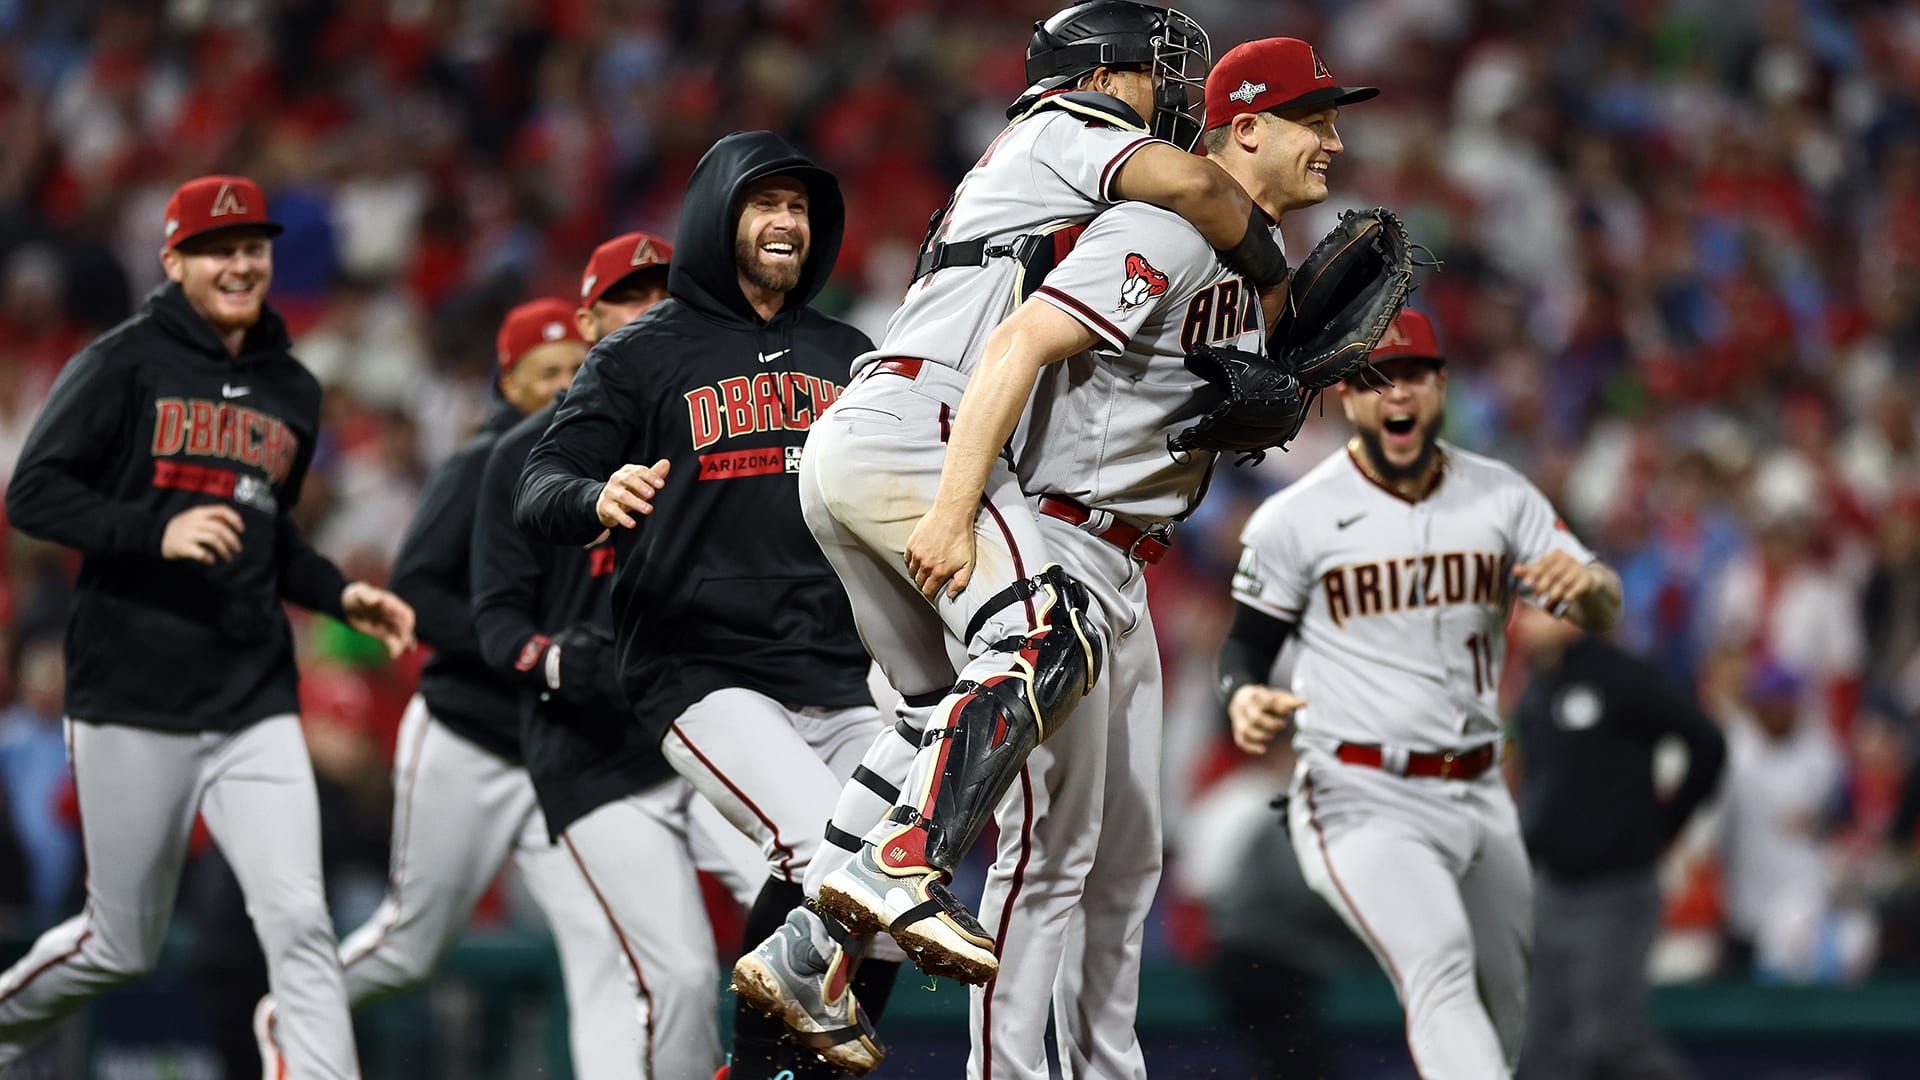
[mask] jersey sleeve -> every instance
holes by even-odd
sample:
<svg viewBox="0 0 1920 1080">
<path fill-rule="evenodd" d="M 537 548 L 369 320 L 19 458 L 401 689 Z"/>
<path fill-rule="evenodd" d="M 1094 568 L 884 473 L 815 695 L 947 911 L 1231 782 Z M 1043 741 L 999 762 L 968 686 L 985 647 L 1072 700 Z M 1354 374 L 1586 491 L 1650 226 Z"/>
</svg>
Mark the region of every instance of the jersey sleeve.
<svg viewBox="0 0 1920 1080">
<path fill-rule="evenodd" d="M 1141 132 L 1088 123 L 1076 117 L 1063 116 L 1056 121 L 1053 129 L 1034 142 L 1036 164 L 1051 171 L 1076 193 L 1095 203 L 1113 203 L 1112 185 L 1126 161 L 1143 147 L 1159 140 Z"/>
<path fill-rule="evenodd" d="M 1232 594 L 1236 601 L 1278 619 L 1297 623 L 1304 612 L 1312 579 L 1311 566 L 1300 555 L 1302 547 L 1297 516 L 1287 513 L 1281 500 L 1270 499 L 1251 515 L 1241 534 L 1242 554 L 1232 582 Z"/>
<path fill-rule="evenodd" d="M 1530 564 L 1554 550 L 1564 551 L 1582 563 L 1593 563 L 1597 558 L 1569 529 L 1542 492 L 1517 472 L 1508 472 L 1516 503 L 1512 542 L 1514 546 L 1511 554 L 1519 563 Z"/>
<path fill-rule="evenodd" d="M 1196 230 L 1169 212 L 1127 204 L 1102 213 L 1078 239 L 1070 253 L 1049 274 L 1033 296 L 1060 309 L 1095 333 L 1105 351 L 1122 352 L 1137 332 L 1173 302 L 1185 300 L 1213 273 L 1218 258 Z"/>
</svg>

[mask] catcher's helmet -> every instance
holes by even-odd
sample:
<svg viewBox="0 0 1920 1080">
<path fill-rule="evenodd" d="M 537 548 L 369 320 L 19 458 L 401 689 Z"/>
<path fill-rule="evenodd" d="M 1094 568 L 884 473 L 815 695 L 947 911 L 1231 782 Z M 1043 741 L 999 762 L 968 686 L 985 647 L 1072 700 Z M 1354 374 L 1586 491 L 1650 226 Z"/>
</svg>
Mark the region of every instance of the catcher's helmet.
<svg viewBox="0 0 1920 1080">
<path fill-rule="evenodd" d="M 1127 0 L 1086 0 L 1035 23 L 1025 62 L 1026 75 L 1034 90 L 1053 90 L 1079 79 L 1099 66 L 1143 65 L 1155 79 L 1155 110 L 1149 121 L 1153 134 L 1190 150 L 1205 125 L 1204 85 L 1211 59 L 1208 37 L 1195 21 L 1180 11 Z"/>
</svg>

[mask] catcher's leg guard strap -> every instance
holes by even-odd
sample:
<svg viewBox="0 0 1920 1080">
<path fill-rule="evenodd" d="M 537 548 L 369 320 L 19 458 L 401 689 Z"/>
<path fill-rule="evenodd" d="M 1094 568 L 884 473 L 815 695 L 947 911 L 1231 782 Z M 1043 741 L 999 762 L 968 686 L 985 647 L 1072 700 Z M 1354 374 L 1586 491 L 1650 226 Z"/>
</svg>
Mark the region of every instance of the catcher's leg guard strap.
<svg viewBox="0 0 1920 1080">
<path fill-rule="evenodd" d="M 1008 654 L 1006 670 L 957 685 L 928 729 L 927 741 L 937 754 L 926 796 L 918 808 L 902 808 L 925 828 L 925 864 L 949 875 L 976 838 L 1032 751 L 1073 709 L 1098 678 L 1104 645 L 1087 615 L 1091 596 L 1056 564 L 1008 589 L 1009 601 L 1034 603 L 1036 629 L 1025 637 L 1000 643 L 995 651 Z"/>
</svg>

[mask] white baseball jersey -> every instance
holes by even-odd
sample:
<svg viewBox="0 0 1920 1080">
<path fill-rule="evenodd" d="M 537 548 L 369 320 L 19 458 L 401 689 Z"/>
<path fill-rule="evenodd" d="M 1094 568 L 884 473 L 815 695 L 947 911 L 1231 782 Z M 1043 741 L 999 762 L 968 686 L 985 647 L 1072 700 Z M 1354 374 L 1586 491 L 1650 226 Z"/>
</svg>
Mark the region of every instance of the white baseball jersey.
<svg viewBox="0 0 1920 1080">
<path fill-rule="evenodd" d="M 1221 400 L 1218 390 L 1185 368 L 1184 353 L 1203 343 L 1260 351 L 1265 334 L 1257 290 L 1224 264 L 1199 232 L 1176 213 L 1133 201 L 1112 208 L 1095 220 L 1033 295 L 1080 321 L 1099 338 L 1099 346 L 1047 368 L 1035 392 L 1030 417 L 1016 443 L 1015 470 L 1028 494 L 1059 494 L 1141 525 L 1184 516 L 1199 498 L 1216 456 L 1203 452 L 1177 456 L 1168 450 L 1168 439 Z"/>
<path fill-rule="evenodd" d="M 1123 113 L 1091 109 L 1080 102 L 1100 95 L 1071 95 L 1068 99 L 1050 98 L 1002 131 L 954 191 L 939 238 L 946 243 L 979 240 L 1002 245 L 1022 236 L 1090 218 L 1113 203 L 1112 183 L 1129 157 L 1156 140 Z M 926 359 L 963 372 L 971 371 L 990 333 L 1021 300 L 1022 266 L 1014 257 L 991 257 L 981 266 L 957 266 L 935 271 L 911 285 L 902 306 L 890 320 L 880 348 L 856 358 L 852 369 L 858 374 L 877 358 L 905 356 Z"/>
<path fill-rule="evenodd" d="M 1514 568 L 1560 549 L 1587 563 L 1594 557 L 1568 530 L 1536 487 L 1506 464 L 1440 442 L 1444 465 L 1428 495 L 1412 503 L 1375 482 L 1362 471 L 1350 449 L 1342 449 L 1257 509 L 1242 532 L 1243 554 L 1232 590 L 1239 602 L 1298 625 L 1301 647 L 1291 689 L 1309 704 L 1295 715 L 1299 737 L 1424 749 L 1455 748 L 1495 739 L 1503 731 L 1496 700 Z"/>
</svg>

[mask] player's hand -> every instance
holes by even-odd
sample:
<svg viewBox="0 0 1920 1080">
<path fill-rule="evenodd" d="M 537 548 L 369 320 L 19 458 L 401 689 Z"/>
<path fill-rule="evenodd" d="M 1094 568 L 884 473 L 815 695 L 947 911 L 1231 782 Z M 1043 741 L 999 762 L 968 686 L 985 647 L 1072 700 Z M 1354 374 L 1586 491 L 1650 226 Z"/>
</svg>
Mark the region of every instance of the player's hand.
<svg viewBox="0 0 1920 1080">
<path fill-rule="evenodd" d="M 167 522 L 162 539 L 162 557 L 171 560 L 190 560 L 210 565 L 231 560 L 240 553 L 244 523 L 237 510 L 227 504 L 212 504 L 194 507 L 176 514 Z"/>
<path fill-rule="evenodd" d="M 1268 686 L 1249 684 L 1237 688 L 1229 702 L 1228 709 L 1235 744 L 1246 753 L 1257 755 L 1264 754 L 1275 737 L 1289 727 L 1292 714 L 1308 703 L 1286 691 Z"/>
<path fill-rule="evenodd" d="M 1564 551 L 1553 550 L 1532 564 L 1517 567 L 1514 573 L 1524 591 L 1544 610 L 1558 616 L 1564 615 L 1568 607 L 1597 586 L 1598 580 L 1591 567 Z"/>
<path fill-rule="evenodd" d="M 415 646 L 414 630 L 415 614 L 410 605 L 393 593 L 357 580 L 348 584 L 341 594 L 342 608 L 349 624 L 355 629 L 379 640 L 384 644 L 392 659 Z"/>
<path fill-rule="evenodd" d="M 908 541 L 904 558 L 917 588 L 929 601 L 936 601 L 943 586 L 949 598 L 957 597 L 967 587 L 975 561 L 976 553 L 972 513 L 959 514 L 936 506 L 916 526 Z"/>
<path fill-rule="evenodd" d="M 624 465 L 609 478 L 596 503 L 596 513 L 602 526 L 632 528 L 637 524 L 635 516 L 651 514 L 654 508 L 651 501 L 665 483 L 670 464 L 669 459 L 662 459 L 650 467 L 633 464 Z"/>
</svg>

